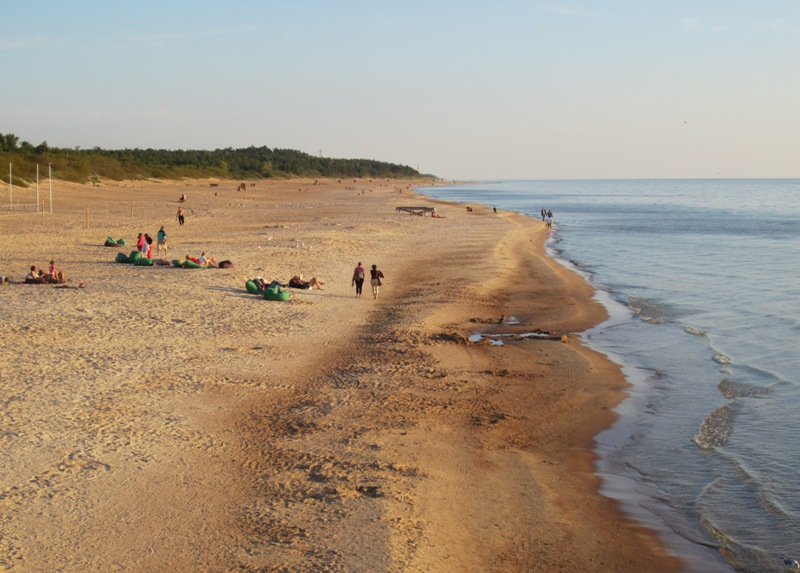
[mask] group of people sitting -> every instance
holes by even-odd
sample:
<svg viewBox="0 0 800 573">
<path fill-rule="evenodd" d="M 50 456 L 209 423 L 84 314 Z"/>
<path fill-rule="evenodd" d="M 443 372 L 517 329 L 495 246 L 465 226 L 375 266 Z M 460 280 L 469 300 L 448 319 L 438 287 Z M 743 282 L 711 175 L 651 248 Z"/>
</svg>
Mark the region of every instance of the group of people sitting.
<svg viewBox="0 0 800 573">
<path fill-rule="evenodd" d="M 29 272 L 24 281 L 27 284 L 62 284 L 68 282 L 63 272 L 56 269 L 55 263 L 51 260 L 49 264 L 49 270 L 46 274 L 42 269 L 38 269 L 36 265 L 32 265 Z"/>
</svg>

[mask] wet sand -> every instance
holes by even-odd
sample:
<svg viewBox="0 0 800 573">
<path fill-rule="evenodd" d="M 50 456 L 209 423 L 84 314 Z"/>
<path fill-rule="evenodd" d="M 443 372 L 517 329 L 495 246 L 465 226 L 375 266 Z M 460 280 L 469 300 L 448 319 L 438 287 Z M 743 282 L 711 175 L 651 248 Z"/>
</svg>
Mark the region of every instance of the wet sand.
<svg viewBox="0 0 800 573">
<path fill-rule="evenodd" d="M 29 266 L 54 260 L 69 279 L 66 287 L 12 284 L 0 288 L 0 372 L 0 436 L 5 453 L 0 464 L 0 571 L 327 571 L 356 572 L 677 571 L 680 563 L 666 555 L 653 534 L 623 518 L 612 501 L 599 495 L 593 470 L 592 437 L 613 421 L 612 409 L 624 396 L 625 382 L 617 366 L 578 344 L 575 335 L 606 316 L 583 279 L 543 255 L 544 225 L 532 219 L 475 206 L 474 212 L 414 195 L 409 181 L 291 181 L 259 183 L 237 192 L 238 181 L 136 182 L 104 183 L 99 187 L 54 183 L 54 214 L 0 212 L 0 273 L 22 280 Z M 139 231 L 154 235 L 162 224 L 167 230 L 170 260 L 201 254 L 234 261 L 234 269 L 188 269 L 145 267 L 114 263 L 118 248 L 102 246 L 107 235 L 134 242 Z M 257 275 L 286 282 L 297 273 L 326 280 L 323 290 L 293 291 L 289 302 L 268 301 L 245 292 L 244 281 Z M 377 265 L 387 276 L 375 301 L 367 284 L 358 300 L 350 280 L 357 261 Z M 397 213 L 402 205 L 435 206 L 442 219 Z M 502 345 L 469 342 L 475 332 L 508 334 Z M 181 192 L 187 195 L 185 226 L 175 220 Z M 537 329 L 552 334 L 542 338 L 520 337 Z M 35 190 L 14 190 L 22 202 Z"/>
</svg>

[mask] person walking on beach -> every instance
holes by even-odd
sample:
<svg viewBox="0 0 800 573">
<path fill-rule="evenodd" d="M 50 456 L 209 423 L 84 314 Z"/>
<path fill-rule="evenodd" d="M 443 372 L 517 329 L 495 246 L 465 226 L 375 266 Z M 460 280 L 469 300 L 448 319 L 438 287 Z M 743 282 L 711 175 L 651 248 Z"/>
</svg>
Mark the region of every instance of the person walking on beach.
<svg viewBox="0 0 800 573">
<path fill-rule="evenodd" d="M 541 213 L 542 221 L 544 222 L 546 219 L 547 214 L 547 210 L 544 208 L 541 209 Z"/>
<path fill-rule="evenodd" d="M 185 219 L 184 215 L 184 211 L 182 207 L 179 207 L 177 214 L 177 219 L 179 223 L 179 226 L 183 226 L 184 224 Z"/>
<path fill-rule="evenodd" d="M 361 261 L 359 261 L 357 266 L 354 270 L 352 279 L 352 283 L 356 288 L 356 294 L 357 298 L 361 298 L 362 294 L 362 290 L 366 272 Z"/>
<path fill-rule="evenodd" d="M 146 254 L 147 245 L 145 237 L 143 233 L 139 233 L 137 240 L 137 250 L 143 258 L 147 255 Z"/>
<path fill-rule="evenodd" d="M 166 233 L 162 225 L 157 234 L 157 244 L 156 248 L 157 252 L 157 255 L 160 254 L 161 249 L 164 249 L 165 256 L 168 256 L 168 251 L 166 239 Z"/>
<path fill-rule="evenodd" d="M 374 299 L 378 299 L 378 294 L 379 288 L 382 284 L 381 279 L 385 277 L 382 272 L 377 269 L 377 265 L 373 264 L 370 271 L 371 275 L 371 283 L 373 294 Z"/>
<path fill-rule="evenodd" d="M 548 229 L 552 229 L 553 218 L 553 214 L 552 211 L 548 211 L 547 216 L 547 220 L 546 225 Z"/>
</svg>

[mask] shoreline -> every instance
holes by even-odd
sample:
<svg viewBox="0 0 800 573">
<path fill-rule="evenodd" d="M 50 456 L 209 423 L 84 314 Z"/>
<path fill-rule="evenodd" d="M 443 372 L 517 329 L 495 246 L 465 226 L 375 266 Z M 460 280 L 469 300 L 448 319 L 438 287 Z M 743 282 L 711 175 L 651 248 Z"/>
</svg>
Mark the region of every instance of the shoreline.
<svg viewBox="0 0 800 573">
<path fill-rule="evenodd" d="M 95 189 L 74 186 L 57 201 L 57 215 L 0 215 L 4 222 L 25 219 L 20 231 L 2 233 L 1 272 L 53 257 L 85 291 L 13 284 L 0 292 L 8 322 L 0 364 L 15 382 L 2 389 L 8 458 L 0 474 L 5 515 L 0 565 L 22 569 L 61 565 L 99 571 L 119 562 L 134 570 L 243 570 L 420 571 L 558 571 L 566 567 L 629 571 L 678 571 L 681 565 L 658 542 L 655 534 L 625 517 L 612 499 L 601 496 L 594 466 L 594 436 L 612 423 L 626 385 L 618 366 L 575 341 L 521 340 L 495 346 L 462 343 L 474 330 L 579 332 L 600 322 L 603 312 L 587 282 L 543 254 L 544 232 L 533 219 L 480 207 L 467 215 L 460 206 L 410 193 L 408 182 L 266 181 L 243 193 L 198 182 L 151 183 L 124 182 Z M 179 255 L 202 250 L 236 264 L 233 270 L 142 269 L 111 263 L 115 250 L 96 246 L 105 238 L 165 224 Z M 283 280 L 298 272 L 328 280 L 324 290 L 296 293 L 288 304 L 259 300 L 244 294 L 243 281 L 256 274 Z M 357 259 L 377 263 L 387 276 L 378 301 L 354 298 L 348 278 Z M 394 207 L 410 200 L 438 206 L 444 219 L 395 214 Z M 171 222 L 182 190 L 190 196 L 185 229 Z M 517 317 L 519 324 L 492 325 L 500 315 Z M 101 552 L 112 531 L 124 538 Z M 169 532 L 168 540 L 144 532 Z"/>
</svg>

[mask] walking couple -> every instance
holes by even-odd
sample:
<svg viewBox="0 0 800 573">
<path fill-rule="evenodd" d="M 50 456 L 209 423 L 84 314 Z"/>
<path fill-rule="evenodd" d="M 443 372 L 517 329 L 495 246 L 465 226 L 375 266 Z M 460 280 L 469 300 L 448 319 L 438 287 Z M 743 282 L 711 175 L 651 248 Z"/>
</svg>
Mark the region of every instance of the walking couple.
<svg viewBox="0 0 800 573">
<path fill-rule="evenodd" d="M 352 283 L 356 288 L 356 294 L 357 298 L 361 298 L 362 294 L 362 289 L 366 274 L 366 271 L 361 262 L 359 261 L 357 266 L 354 271 L 352 279 Z M 381 280 L 384 276 L 382 272 L 377 268 L 377 265 L 373 264 L 370 270 L 370 282 L 372 289 L 374 299 L 378 298 L 379 287 L 382 285 Z"/>
</svg>

